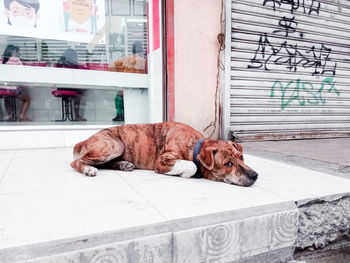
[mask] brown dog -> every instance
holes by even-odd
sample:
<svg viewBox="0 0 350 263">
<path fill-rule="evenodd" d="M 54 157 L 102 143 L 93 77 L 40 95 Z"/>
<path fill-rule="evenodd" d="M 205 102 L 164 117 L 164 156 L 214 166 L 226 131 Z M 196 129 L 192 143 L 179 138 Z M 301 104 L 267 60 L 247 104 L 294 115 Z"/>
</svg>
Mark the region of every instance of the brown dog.
<svg viewBox="0 0 350 263">
<path fill-rule="evenodd" d="M 173 122 L 166 122 L 154 124 L 145 124 L 125 125 L 104 129 L 98 132 L 86 140 L 75 145 L 74 150 L 74 154 L 75 160 L 70 164 L 74 169 L 88 176 L 96 176 L 98 171 L 96 167 L 100 168 L 115 169 L 126 171 L 130 171 L 135 168 L 153 170 L 157 173 L 172 175 L 178 175 L 184 177 L 204 177 L 210 180 L 219 181 L 244 186 L 250 186 L 256 181 L 258 174 L 253 170 L 244 164 L 242 153 L 242 146 L 233 142 L 220 140 L 204 139 L 203 135 L 189 126 L 181 123 Z"/>
</svg>

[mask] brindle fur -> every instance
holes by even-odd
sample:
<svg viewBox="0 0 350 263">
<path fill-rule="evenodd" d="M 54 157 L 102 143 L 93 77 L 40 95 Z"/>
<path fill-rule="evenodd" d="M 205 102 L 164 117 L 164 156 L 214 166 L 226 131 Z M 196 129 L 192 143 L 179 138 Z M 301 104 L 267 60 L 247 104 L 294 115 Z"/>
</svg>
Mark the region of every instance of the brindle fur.
<svg viewBox="0 0 350 263">
<path fill-rule="evenodd" d="M 98 170 L 94 167 L 101 168 L 116 169 L 129 171 L 135 168 L 142 169 L 153 170 L 157 173 L 165 174 L 172 170 L 176 160 L 193 160 L 193 151 L 196 144 L 200 139 L 204 139 L 200 153 L 197 158 L 201 164 L 200 169 L 205 178 L 217 181 L 222 181 L 247 186 L 253 184 L 258 175 L 252 169 L 245 165 L 242 156 L 242 147 L 238 144 L 227 141 L 207 139 L 199 132 L 187 125 L 175 122 L 164 122 L 155 124 L 134 124 L 118 126 L 101 130 L 86 140 L 76 144 L 73 151 L 75 159 L 70 165 L 76 170 L 89 176 L 95 176 Z M 232 162 L 232 167 L 224 166 L 228 162 Z M 232 182 L 225 179 L 235 176 Z"/>
</svg>

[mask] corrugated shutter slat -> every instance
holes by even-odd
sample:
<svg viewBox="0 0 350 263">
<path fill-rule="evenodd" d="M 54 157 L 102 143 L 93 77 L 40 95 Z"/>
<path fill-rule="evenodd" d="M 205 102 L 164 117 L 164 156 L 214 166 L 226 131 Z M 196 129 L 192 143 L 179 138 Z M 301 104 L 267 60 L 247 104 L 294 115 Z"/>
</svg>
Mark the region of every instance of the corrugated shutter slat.
<svg viewBox="0 0 350 263">
<path fill-rule="evenodd" d="M 350 73 L 350 1 L 312 0 L 287 1 L 273 0 L 232 0 L 231 88 L 230 105 L 230 126 L 232 131 L 239 136 L 247 139 L 256 138 L 277 138 L 300 137 L 304 138 L 317 136 L 350 136 L 350 89 L 349 85 Z"/>
</svg>

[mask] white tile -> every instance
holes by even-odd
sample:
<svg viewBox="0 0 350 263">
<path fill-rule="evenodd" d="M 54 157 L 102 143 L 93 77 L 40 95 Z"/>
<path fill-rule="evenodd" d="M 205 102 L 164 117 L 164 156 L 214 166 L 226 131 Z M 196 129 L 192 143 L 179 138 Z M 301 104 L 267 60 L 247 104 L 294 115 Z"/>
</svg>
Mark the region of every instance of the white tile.
<svg viewBox="0 0 350 263">
<path fill-rule="evenodd" d="M 61 109 L 56 109 L 58 110 L 50 110 L 49 115 L 49 120 L 52 121 L 58 120 L 62 119 L 62 113 Z"/>
<path fill-rule="evenodd" d="M 58 186 L 56 190 L 37 192 L 29 192 L 13 195 L 9 194 L 1 195 L 0 205 L 1 207 L 0 218 L 6 219 L 0 222 L 1 235 L 0 236 L 0 248 L 4 248 L 48 241 L 92 234 L 100 233 L 162 222 L 164 220 L 154 209 L 129 187 L 120 181 L 113 184 L 106 184 L 101 187 L 93 187 L 84 190 L 74 189 L 66 189 Z"/>
<path fill-rule="evenodd" d="M 70 164 L 73 160 L 73 152 L 72 148 L 61 148 L 59 149 L 40 149 L 24 150 L 18 151 L 7 171 L 7 175 L 2 182 L 3 187 L 0 189 L 0 193 L 14 193 L 46 191 L 54 191 L 57 189 L 63 189 L 75 191 L 73 189 L 88 189 L 111 183 L 114 184 L 120 181 L 117 171 L 105 170 L 101 170 L 99 175 L 94 178 L 87 177 L 71 168 Z"/>
<path fill-rule="evenodd" d="M 5 219 L 0 221 L 0 248 L 23 245 L 28 244 L 104 232 L 144 225 L 154 224 L 165 221 L 163 217 L 146 201 L 120 178 L 114 171 L 102 171 L 100 175 L 94 178 L 90 178 L 71 170 L 67 165 L 66 160 L 61 160 L 52 167 L 54 160 L 49 163 L 42 163 L 40 168 L 36 162 L 34 168 L 26 173 L 20 173 L 21 169 L 12 168 L 11 174 L 4 182 L 5 190 L 0 190 L 0 218 Z M 28 158 L 23 158 L 25 166 Z M 36 158 L 41 158 L 39 153 Z"/>
<path fill-rule="evenodd" d="M 33 109 L 29 110 L 27 115 L 33 120 L 36 121 L 40 121 L 44 122 L 52 121 L 49 117 L 49 111 L 45 110 L 31 110 Z"/>
<path fill-rule="evenodd" d="M 144 123 L 148 121 L 148 91 L 144 89 L 125 89 L 124 92 L 124 104 L 125 122 L 128 123 Z"/>
<path fill-rule="evenodd" d="M 148 121 L 149 116 L 148 115 L 148 111 L 147 104 L 141 105 L 143 104 L 137 105 L 139 104 L 129 104 L 125 106 L 125 112 L 124 110 L 125 118 L 125 123 L 130 124 L 143 123 L 147 123 Z"/>
<path fill-rule="evenodd" d="M 115 97 L 118 92 L 118 90 L 113 91 L 105 90 L 99 90 L 94 92 L 94 97 L 92 98 L 95 102 L 95 110 L 113 110 L 115 107 L 115 100 L 114 102 Z"/>
<path fill-rule="evenodd" d="M 50 103 L 48 103 L 49 105 L 48 106 L 51 112 L 57 111 L 61 112 L 62 104 L 62 99 L 57 97 L 58 98 L 54 97 L 48 101 Z"/>
<path fill-rule="evenodd" d="M 72 160 L 72 148 L 64 149 L 43 149 L 18 151 L 7 170 L 6 175 L 0 186 L 0 218 L 5 220 L 0 220 L 0 248 L 28 244 L 89 234 L 110 231 L 142 225 L 152 224 L 164 221 L 163 217 L 141 196 L 120 177 L 116 171 L 102 170 L 98 176 L 93 178 L 87 177 L 73 170 L 69 165 Z M 8 159 L 12 157 L 9 155 L 4 155 Z"/>
<path fill-rule="evenodd" d="M 255 186 L 249 187 L 242 187 L 219 182 L 210 181 L 206 179 L 187 179 L 179 177 L 160 175 L 149 171 L 145 176 L 143 171 L 140 179 L 141 171 L 136 171 L 132 173 L 121 173 L 122 177 L 156 207 L 166 218 L 171 220 L 195 216 L 204 215 L 217 212 L 231 211 L 237 209 L 247 208 L 289 201 L 287 199 Z"/>
<path fill-rule="evenodd" d="M 95 111 L 94 114 L 97 121 L 112 121 L 112 120 L 116 115 L 115 107 L 110 107 L 112 108 L 105 108 L 109 110 L 105 111 L 107 110 Z"/>
<path fill-rule="evenodd" d="M 85 110 L 82 106 L 80 109 L 80 115 L 89 121 L 98 121 L 98 120 L 95 115 L 95 111 L 93 110 Z"/>
<path fill-rule="evenodd" d="M 0 184 L 2 184 L 2 180 L 4 180 L 5 174 L 7 171 L 16 153 L 16 151 L 15 150 L 11 150 L 3 151 L 5 150 L 1 151 L 0 152 Z"/>
</svg>

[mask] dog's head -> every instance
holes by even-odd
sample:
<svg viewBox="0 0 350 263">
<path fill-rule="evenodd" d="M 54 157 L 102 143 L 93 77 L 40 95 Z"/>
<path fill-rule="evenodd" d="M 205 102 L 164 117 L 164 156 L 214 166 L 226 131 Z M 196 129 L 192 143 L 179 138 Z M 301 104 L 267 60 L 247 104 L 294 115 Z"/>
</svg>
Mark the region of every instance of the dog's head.
<svg viewBox="0 0 350 263">
<path fill-rule="evenodd" d="M 201 171 L 205 178 L 212 180 L 219 181 L 242 186 L 251 186 L 256 180 L 259 174 L 245 164 L 243 157 L 243 147 L 239 144 L 229 141 L 215 140 L 207 139 L 203 141 L 201 149 L 197 159 L 201 165 Z"/>
</svg>

